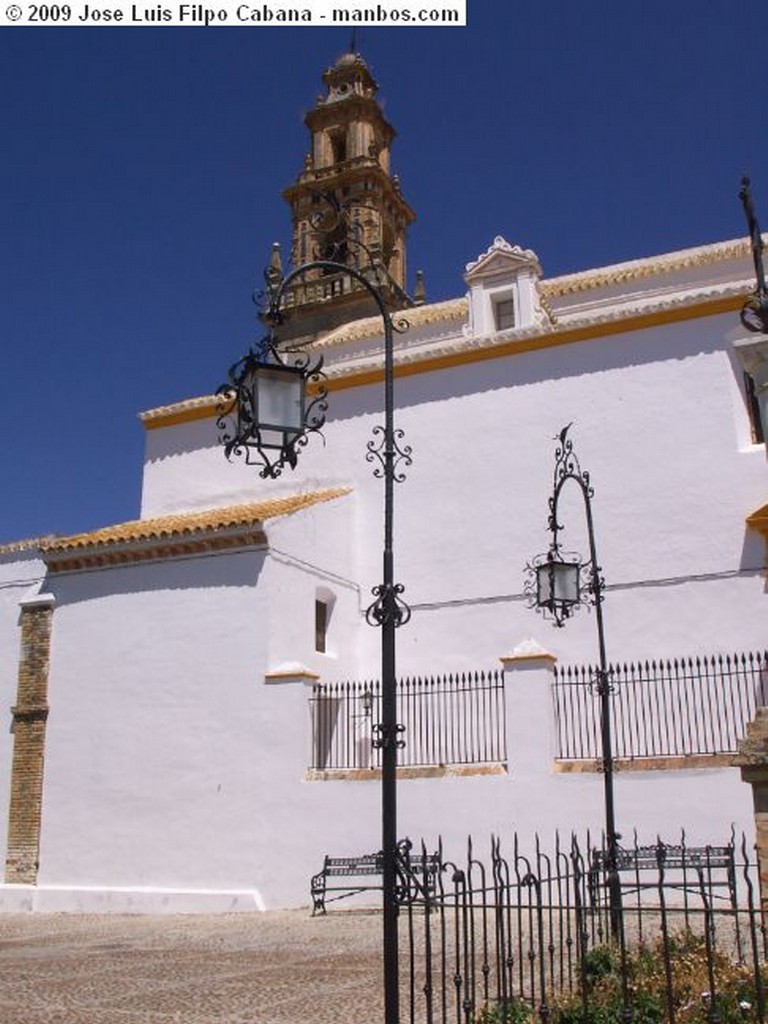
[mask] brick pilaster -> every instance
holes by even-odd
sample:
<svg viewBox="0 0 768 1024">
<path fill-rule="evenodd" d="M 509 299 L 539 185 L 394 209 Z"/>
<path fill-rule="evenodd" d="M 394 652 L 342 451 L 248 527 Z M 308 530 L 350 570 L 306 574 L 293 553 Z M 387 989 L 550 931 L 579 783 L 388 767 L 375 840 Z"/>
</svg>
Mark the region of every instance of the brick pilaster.
<svg viewBox="0 0 768 1024">
<path fill-rule="evenodd" d="M 12 708 L 14 737 L 5 879 L 6 883 L 35 884 L 37 879 L 42 801 L 46 723 L 48 714 L 48 681 L 51 631 L 53 615 L 53 599 L 47 594 L 22 603 L 21 622 L 21 640 L 16 705 Z"/>
<path fill-rule="evenodd" d="M 763 913 L 768 913 L 768 707 L 759 707 L 756 711 L 755 718 L 747 725 L 747 732 L 732 763 L 741 769 L 742 779 L 752 786 L 756 831 L 756 844 L 760 883 L 760 896 Z"/>
</svg>

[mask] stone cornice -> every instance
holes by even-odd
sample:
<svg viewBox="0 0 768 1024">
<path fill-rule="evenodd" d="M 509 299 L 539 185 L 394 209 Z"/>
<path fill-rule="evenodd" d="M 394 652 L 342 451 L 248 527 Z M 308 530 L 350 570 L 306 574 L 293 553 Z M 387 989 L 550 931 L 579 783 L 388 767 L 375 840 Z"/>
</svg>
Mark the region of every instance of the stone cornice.
<svg viewBox="0 0 768 1024">
<path fill-rule="evenodd" d="M 749 258 L 751 251 L 748 239 L 737 239 L 688 249 L 655 257 L 641 259 L 549 279 L 540 283 L 541 295 L 552 298 L 629 282 L 662 274 L 669 274 L 699 267 L 709 266 L 732 259 Z"/>
<path fill-rule="evenodd" d="M 528 328 L 511 330 L 482 336 L 452 337 L 444 342 L 409 351 L 398 351 L 395 355 L 395 372 L 406 375 L 487 359 L 599 338 L 630 331 L 645 329 L 662 324 L 739 310 L 743 303 L 744 291 L 742 287 L 726 286 L 673 297 L 633 307 L 624 307 L 551 324 L 535 324 Z M 353 366 L 340 366 L 327 368 L 329 388 L 346 387 L 371 382 L 381 376 L 381 352 L 377 353 L 366 361 L 356 361 Z"/>
<path fill-rule="evenodd" d="M 206 395 L 185 400 L 143 412 L 139 414 L 139 418 L 147 430 L 156 427 L 165 427 L 200 419 L 209 419 L 217 414 L 217 407 L 222 401 L 221 396 L 213 395 Z"/>
<path fill-rule="evenodd" d="M 747 271 L 743 280 L 687 289 L 676 294 L 636 295 L 609 310 L 594 309 L 565 317 L 565 311 L 559 311 L 561 320 L 485 336 L 466 337 L 454 328 L 468 319 L 468 303 L 464 297 L 409 309 L 400 314 L 415 332 L 422 327 L 434 330 L 444 338 L 421 339 L 409 349 L 407 331 L 396 353 L 396 373 L 407 374 L 430 371 L 440 367 L 560 345 L 692 318 L 739 310 L 751 286 Z M 747 239 L 737 239 L 538 282 L 539 292 L 545 309 L 553 298 L 716 264 L 750 257 L 750 248 Z M 216 416 L 217 396 L 204 396 L 143 412 L 140 417 L 147 430 Z M 355 386 L 378 379 L 381 374 L 380 342 L 345 364 L 326 365 L 330 388 Z M 311 346 L 315 351 L 331 354 L 356 343 L 381 339 L 381 317 L 373 316 L 346 324 L 317 339 Z"/>
<path fill-rule="evenodd" d="M 597 312 L 551 323 L 538 323 L 527 328 L 470 337 L 452 331 L 445 341 L 419 345 L 411 350 L 400 350 L 395 353 L 395 375 L 407 375 L 583 341 L 690 319 L 739 311 L 747 291 L 743 285 L 727 284 L 719 287 L 663 298 L 651 303 L 615 308 L 608 312 Z M 214 395 L 199 397 L 139 414 L 146 430 L 215 417 L 219 398 Z M 326 366 L 329 390 L 367 384 L 381 378 L 383 370 L 380 344 L 350 365 Z M 340 328 L 314 343 L 313 349 L 331 348 L 353 340 L 381 338 L 381 322 L 379 318 L 368 318 Z M 418 307 L 402 314 L 415 327 L 414 314 L 436 307 Z M 455 300 L 449 304 L 455 317 L 459 321 L 459 305 L 466 309 L 466 300 Z M 420 323 L 444 323 L 445 319 L 439 312 L 433 319 L 420 318 Z"/>
</svg>

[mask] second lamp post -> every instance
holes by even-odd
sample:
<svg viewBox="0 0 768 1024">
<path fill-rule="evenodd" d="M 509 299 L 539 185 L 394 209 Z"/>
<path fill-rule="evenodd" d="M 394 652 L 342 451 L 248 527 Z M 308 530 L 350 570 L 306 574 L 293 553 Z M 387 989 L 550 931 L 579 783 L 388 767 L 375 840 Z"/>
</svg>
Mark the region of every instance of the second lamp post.
<svg viewBox="0 0 768 1024">
<path fill-rule="evenodd" d="M 570 425 L 561 430 L 555 455 L 553 492 L 549 500 L 549 526 L 551 541 L 548 553 L 534 557 L 529 569 L 534 584 L 532 596 L 538 609 L 552 618 L 558 627 L 562 627 L 585 600 L 595 608 L 598 639 L 598 666 L 595 672 L 594 686 L 600 703 L 601 768 L 604 782 L 605 839 L 605 864 L 608 887 L 611 933 L 617 936 L 621 927 L 621 891 L 618 870 L 618 842 L 620 837 L 616 830 L 614 790 L 614 765 L 611 712 L 611 695 L 613 691 L 607 661 L 602 605 L 605 585 L 597 555 L 592 507 L 593 489 L 588 471 L 582 469 L 568 434 Z M 589 558 L 585 562 L 577 555 L 564 551 L 559 537 L 563 528 L 557 516 L 562 490 L 570 481 L 582 495 L 586 516 L 589 550 Z"/>
</svg>

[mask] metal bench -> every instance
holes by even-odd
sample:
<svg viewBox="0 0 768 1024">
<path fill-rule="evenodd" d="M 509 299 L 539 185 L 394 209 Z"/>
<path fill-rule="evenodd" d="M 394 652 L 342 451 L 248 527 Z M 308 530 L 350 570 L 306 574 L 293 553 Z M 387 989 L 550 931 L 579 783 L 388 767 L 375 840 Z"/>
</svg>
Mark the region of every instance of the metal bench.
<svg viewBox="0 0 768 1024">
<path fill-rule="evenodd" d="M 325 856 L 322 869 L 311 880 L 312 916 L 326 913 L 326 904 L 353 896 L 368 891 L 378 891 L 382 890 L 383 854 L 379 853 L 358 856 L 338 857 Z M 408 881 L 429 885 L 442 867 L 440 854 L 422 855 L 411 855 L 410 844 L 407 840 L 398 847 L 398 874 L 403 882 L 407 875 Z"/>
<path fill-rule="evenodd" d="M 734 843 L 722 846 L 694 846 L 659 844 L 629 848 L 618 848 L 616 865 L 619 875 L 628 874 L 630 879 L 621 881 L 623 891 L 638 892 L 657 889 L 659 868 L 663 865 L 666 886 L 687 893 L 699 893 L 703 881 L 707 896 L 726 899 L 735 905 L 736 889 Z M 593 893 L 597 890 L 599 878 L 607 871 L 607 851 L 595 849 L 592 854 L 590 866 L 590 888 Z"/>
</svg>

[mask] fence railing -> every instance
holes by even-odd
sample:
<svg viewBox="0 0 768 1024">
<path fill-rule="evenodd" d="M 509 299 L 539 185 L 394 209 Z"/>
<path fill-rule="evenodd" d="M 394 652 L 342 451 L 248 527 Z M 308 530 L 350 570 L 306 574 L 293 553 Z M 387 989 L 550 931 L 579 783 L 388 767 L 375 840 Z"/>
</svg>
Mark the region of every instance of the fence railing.
<svg viewBox="0 0 768 1024">
<path fill-rule="evenodd" d="M 415 1024 L 535 1024 L 600 1024 L 631 1020 L 672 1024 L 710 1024 L 743 1021 L 765 1022 L 765 942 L 758 897 L 757 868 L 743 839 L 737 851 L 732 840 L 716 847 L 687 848 L 685 842 L 623 849 L 620 864 L 621 913 L 617 935 L 608 909 L 605 855 L 574 838 L 546 853 L 536 839 L 533 851 L 524 856 L 516 836 L 509 854 L 493 839 L 489 858 L 477 855 L 471 844 L 462 860 L 449 861 L 440 850 L 444 869 L 435 876 L 409 871 L 406 843 L 401 867 L 403 976 L 403 1020 Z"/>
<path fill-rule="evenodd" d="M 735 752 L 757 707 L 766 703 L 768 696 L 768 651 L 610 665 L 609 678 L 613 693 L 611 702 L 615 757 L 631 759 Z M 591 666 L 557 666 L 553 691 L 557 738 L 557 758 L 561 760 L 594 760 L 600 757 L 600 703 L 593 691 L 597 670 Z"/>
<path fill-rule="evenodd" d="M 405 745 L 398 755 L 398 765 L 404 767 L 446 766 L 503 762 L 507 759 L 504 705 L 504 673 L 492 671 L 397 680 L 397 721 L 405 727 L 401 737 Z M 310 698 L 312 737 L 310 767 L 319 770 L 379 768 L 381 752 L 375 745 L 375 726 L 380 720 L 380 683 L 355 681 L 318 685 Z"/>
</svg>

